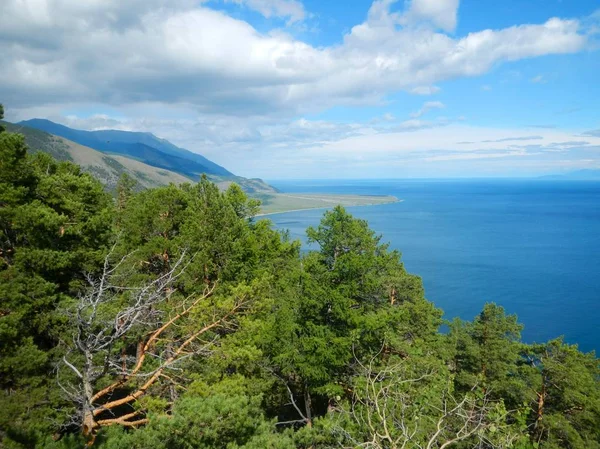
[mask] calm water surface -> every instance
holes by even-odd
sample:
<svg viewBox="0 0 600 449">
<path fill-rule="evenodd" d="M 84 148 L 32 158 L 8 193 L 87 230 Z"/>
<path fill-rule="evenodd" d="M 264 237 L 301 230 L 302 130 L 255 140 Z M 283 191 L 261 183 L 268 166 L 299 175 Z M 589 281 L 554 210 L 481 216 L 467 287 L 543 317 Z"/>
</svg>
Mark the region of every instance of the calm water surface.
<svg viewBox="0 0 600 449">
<path fill-rule="evenodd" d="M 471 320 L 487 301 L 502 304 L 509 313 L 516 313 L 525 327 L 522 338 L 529 342 L 547 340 L 563 334 L 570 343 L 578 343 L 582 350 L 600 350 L 600 182 L 533 181 L 468 181 L 378 180 L 374 181 L 271 181 L 273 185 L 286 192 L 394 195 L 405 201 L 396 204 L 349 208 L 351 213 L 368 221 L 371 227 L 395 248 L 401 251 L 407 270 L 423 277 L 427 297 L 444 310 L 446 318 L 459 317 Z M 278 228 L 288 229 L 294 238 L 305 240 L 305 228 L 318 223 L 324 210 L 314 210 L 273 215 L 269 217 Z"/>
</svg>

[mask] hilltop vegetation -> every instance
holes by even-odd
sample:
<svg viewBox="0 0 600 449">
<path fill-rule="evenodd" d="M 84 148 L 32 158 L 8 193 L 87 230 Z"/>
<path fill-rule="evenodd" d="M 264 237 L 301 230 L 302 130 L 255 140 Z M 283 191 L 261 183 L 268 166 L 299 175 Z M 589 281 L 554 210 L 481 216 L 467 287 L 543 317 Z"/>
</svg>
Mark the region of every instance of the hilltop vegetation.
<svg viewBox="0 0 600 449">
<path fill-rule="evenodd" d="M 0 131 L 0 446 L 10 448 L 112 448 L 203 449 L 447 448 L 600 449 L 600 367 L 594 354 L 584 354 L 560 339 L 532 345 L 520 341 L 521 324 L 498 305 L 488 304 L 472 322 L 453 321 L 448 333 L 441 333 L 442 312 L 426 299 L 420 278 L 406 272 L 398 252 L 390 250 L 363 220 L 356 219 L 339 206 L 325 213 L 319 227 L 307 229 L 308 238 L 318 249 L 301 255 L 299 243 L 272 229 L 269 221 L 254 219 L 259 205 L 234 184 L 223 192 L 205 177 L 194 184 L 171 185 L 135 192 L 126 178 L 119 183 L 114 200 L 97 180 L 71 162 L 58 162 L 46 153 L 28 154 L 23 136 Z"/>
</svg>

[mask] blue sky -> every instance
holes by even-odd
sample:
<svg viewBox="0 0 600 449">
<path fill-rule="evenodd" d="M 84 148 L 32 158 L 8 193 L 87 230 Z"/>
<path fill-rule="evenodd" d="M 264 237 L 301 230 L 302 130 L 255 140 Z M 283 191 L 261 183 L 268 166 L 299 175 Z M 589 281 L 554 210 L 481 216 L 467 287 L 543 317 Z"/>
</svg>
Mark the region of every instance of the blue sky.
<svg viewBox="0 0 600 449">
<path fill-rule="evenodd" d="M 600 167 L 600 4 L 590 0 L 503 0 L 392 0 L 329 2 L 310 0 L 88 0 L 4 0 L 0 5 L 0 42 L 4 50 L 0 70 L 12 76 L 0 78 L 0 96 L 10 120 L 44 117 L 76 128 L 148 131 L 202 154 L 242 176 L 270 178 L 352 178 L 528 176 Z"/>
</svg>

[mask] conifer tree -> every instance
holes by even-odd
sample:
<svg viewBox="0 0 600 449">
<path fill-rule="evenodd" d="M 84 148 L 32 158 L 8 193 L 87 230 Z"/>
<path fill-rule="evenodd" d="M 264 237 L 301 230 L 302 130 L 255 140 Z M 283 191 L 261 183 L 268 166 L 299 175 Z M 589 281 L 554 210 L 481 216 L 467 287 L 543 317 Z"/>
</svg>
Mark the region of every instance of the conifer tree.
<svg viewBox="0 0 600 449">
<path fill-rule="evenodd" d="M 0 119 L 1 121 L 4 117 L 4 108 L 2 104 L 0 102 Z M 3 125 L 1 123 L 0 125 L 0 133 L 2 133 L 5 129 Z"/>
<path fill-rule="evenodd" d="M 493 303 L 487 303 L 481 313 L 470 323 L 462 323 L 458 320 L 453 324 L 451 336 L 456 342 L 456 354 L 455 359 L 457 374 L 457 385 L 464 391 L 471 389 L 473 385 L 478 384 L 483 388 L 490 391 L 494 398 L 504 398 L 508 406 L 512 408 L 520 406 L 527 401 L 528 396 L 519 374 L 523 360 L 521 354 L 523 346 L 520 341 L 520 333 L 523 327 L 518 323 L 516 315 L 506 315 L 503 308 Z"/>
<path fill-rule="evenodd" d="M 298 287 L 286 304 L 279 309 L 281 316 L 275 323 L 277 330 L 274 334 L 273 370 L 284 385 L 291 400 L 290 414 L 303 423 L 312 424 L 314 416 L 323 416 L 336 398 L 346 395 L 348 391 L 345 381 L 355 358 L 369 357 L 384 347 L 386 352 L 406 353 L 420 340 L 433 338 L 440 323 L 440 313 L 424 299 L 420 278 L 407 274 L 400 260 L 399 252 L 391 251 L 369 227 L 366 222 L 355 218 L 339 206 L 325 213 L 318 228 L 309 228 L 307 232 L 310 241 L 318 244 L 320 250 L 311 252 L 302 260 L 302 269 L 295 274 Z"/>
<path fill-rule="evenodd" d="M 600 448 L 600 367 L 600 363 L 593 353 L 583 354 L 575 346 L 567 344 L 560 338 L 544 344 L 534 345 L 528 348 L 527 359 L 536 372 L 530 387 L 535 394 L 531 401 L 532 409 L 531 429 L 532 441 L 541 448 L 552 449 L 562 448 L 573 449 Z"/>
<path fill-rule="evenodd" d="M 58 345 L 67 322 L 60 310 L 81 287 L 83 271 L 97 266 L 103 248 L 111 240 L 112 202 L 100 183 L 87 174 L 83 174 L 78 166 L 68 163 L 58 163 L 46 154 L 28 155 L 23 136 L 3 131 L 0 135 L 0 296 L 0 404 L 0 429 L 6 429 L 17 440 L 31 443 L 41 432 L 46 432 L 59 414 L 54 410 L 61 400 L 53 376 L 53 366 L 59 353 Z"/>
<path fill-rule="evenodd" d="M 127 177 L 121 178 L 116 200 L 105 192 L 102 185 L 71 163 L 59 163 L 43 153 L 29 156 L 22 136 L 0 130 L 0 446 L 11 448 L 78 449 L 87 443 L 99 448 L 240 449 L 426 448 L 487 449 L 600 449 L 600 369 L 595 354 L 585 354 L 560 339 L 532 345 L 521 342 L 521 325 L 500 306 L 488 303 L 472 322 L 454 321 L 448 333 L 439 332 L 442 312 L 426 299 L 421 279 L 406 272 L 399 253 L 390 249 L 364 220 L 356 219 L 340 206 L 326 212 L 319 225 L 306 231 L 314 249 L 302 253 L 299 244 L 257 216 L 259 204 L 234 184 L 223 192 L 205 177 L 196 183 L 137 191 Z"/>
</svg>

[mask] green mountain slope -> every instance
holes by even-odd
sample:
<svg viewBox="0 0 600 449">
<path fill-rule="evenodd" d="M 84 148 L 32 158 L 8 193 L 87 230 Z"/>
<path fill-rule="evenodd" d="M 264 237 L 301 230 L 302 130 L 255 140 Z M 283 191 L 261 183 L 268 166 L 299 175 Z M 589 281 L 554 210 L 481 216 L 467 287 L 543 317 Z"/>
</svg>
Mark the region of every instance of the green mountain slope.
<svg viewBox="0 0 600 449">
<path fill-rule="evenodd" d="M 58 160 L 73 162 L 81 166 L 84 170 L 97 178 L 111 190 L 115 188 L 118 180 L 122 174 L 126 173 L 133 177 L 141 186 L 148 188 L 171 183 L 180 184 L 184 182 L 191 182 L 191 179 L 174 172 L 150 166 L 139 161 L 121 156 L 109 156 L 93 149 L 76 143 L 61 137 L 55 136 L 39 130 L 20 125 L 3 122 L 8 132 L 17 132 L 23 134 L 30 149 L 34 153 L 40 151 L 48 153 Z"/>
<path fill-rule="evenodd" d="M 178 184 L 197 181 L 197 176 L 186 176 L 171 170 L 153 166 L 136 159 L 122 155 L 108 154 L 102 152 L 41 130 L 18 124 L 2 122 L 9 132 L 17 132 L 24 135 L 27 143 L 32 152 L 42 151 L 50 154 L 58 160 L 74 162 L 105 184 L 109 190 L 114 189 L 119 178 L 123 173 L 129 174 L 143 187 L 148 188 L 171 183 Z M 260 179 L 250 179 L 232 175 L 226 175 L 206 174 L 210 179 L 223 189 L 233 182 L 238 183 L 247 193 L 257 196 L 274 194 L 278 191 Z"/>
<path fill-rule="evenodd" d="M 178 147 L 163 139 L 157 137 L 150 133 L 115 130 L 106 130 L 88 131 L 75 129 L 43 119 L 30 119 L 17 124 L 37 129 L 65 138 L 77 143 L 108 154 L 118 154 L 139 160 L 149 165 L 173 171 L 185 176 L 198 179 L 202 174 L 222 176 L 234 176 L 230 171 L 200 155 Z"/>
</svg>

